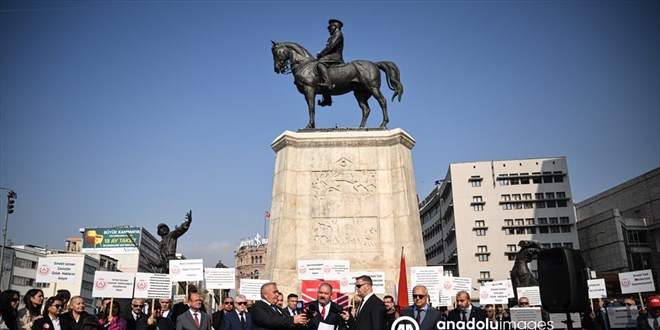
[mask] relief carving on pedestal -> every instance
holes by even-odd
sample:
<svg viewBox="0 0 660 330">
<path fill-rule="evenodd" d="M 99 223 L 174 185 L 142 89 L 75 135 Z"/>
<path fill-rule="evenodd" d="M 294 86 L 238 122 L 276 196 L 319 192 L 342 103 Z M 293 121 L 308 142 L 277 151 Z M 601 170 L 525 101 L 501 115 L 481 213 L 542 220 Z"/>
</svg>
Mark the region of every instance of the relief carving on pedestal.
<svg viewBox="0 0 660 330">
<path fill-rule="evenodd" d="M 329 243 L 333 246 L 333 250 L 339 252 L 350 252 L 362 249 L 370 249 L 368 250 L 378 249 L 380 245 L 378 222 L 376 218 L 342 218 L 340 219 L 314 219 L 312 226 L 312 236 L 314 246 L 323 247 L 327 247 Z"/>
<path fill-rule="evenodd" d="M 321 171 L 312 171 L 312 178 L 313 217 L 334 217 L 377 216 L 377 202 L 375 197 L 377 192 L 377 175 L 375 170 L 365 170 L 357 169 L 355 165 L 346 157 L 342 157 L 334 163 L 331 170 Z"/>
</svg>

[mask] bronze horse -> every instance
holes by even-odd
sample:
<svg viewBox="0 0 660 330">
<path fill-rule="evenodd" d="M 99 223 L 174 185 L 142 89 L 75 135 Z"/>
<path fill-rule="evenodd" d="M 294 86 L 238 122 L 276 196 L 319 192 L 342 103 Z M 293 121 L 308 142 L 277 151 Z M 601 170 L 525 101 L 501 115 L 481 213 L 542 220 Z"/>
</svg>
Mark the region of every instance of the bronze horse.
<svg viewBox="0 0 660 330">
<path fill-rule="evenodd" d="M 360 60 L 329 67 L 329 77 L 334 87 L 330 89 L 319 87 L 320 78 L 315 69 L 317 61 L 304 47 L 292 42 L 277 43 L 272 41 L 272 49 L 275 73 L 282 74 L 292 72 L 294 76 L 294 82 L 299 92 L 305 96 L 309 112 L 309 122 L 306 128 L 315 128 L 315 95 L 321 94 L 340 95 L 353 91 L 355 97 L 362 111 L 362 120 L 359 128 L 365 127 L 370 111 L 368 100 L 372 95 L 376 98 L 383 112 L 383 120 L 379 128 L 385 128 L 389 120 L 387 112 L 387 102 L 380 90 L 381 80 L 379 69 L 386 73 L 388 87 L 394 91 L 392 102 L 397 95 L 400 102 L 403 91 L 403 87 L 400 81 L 400 72 L 395 63 L 388 61 L 375 62 Z"/>
</svg>

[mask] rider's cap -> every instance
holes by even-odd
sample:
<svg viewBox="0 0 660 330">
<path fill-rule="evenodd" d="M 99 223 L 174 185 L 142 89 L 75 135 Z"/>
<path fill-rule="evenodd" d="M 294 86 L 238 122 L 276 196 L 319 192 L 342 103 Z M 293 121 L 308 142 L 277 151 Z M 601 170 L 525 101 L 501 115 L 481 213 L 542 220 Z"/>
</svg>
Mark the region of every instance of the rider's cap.
<svg viewBox="0 0 660 330">
<path fill-rule="evenodd" d="M 343 27 L 343 23 L 340 20 L 336 19 L 330 19 L 328 24 L 331 25 L 334 23 L 336 23 L 340 29 Z"/>
</svg>

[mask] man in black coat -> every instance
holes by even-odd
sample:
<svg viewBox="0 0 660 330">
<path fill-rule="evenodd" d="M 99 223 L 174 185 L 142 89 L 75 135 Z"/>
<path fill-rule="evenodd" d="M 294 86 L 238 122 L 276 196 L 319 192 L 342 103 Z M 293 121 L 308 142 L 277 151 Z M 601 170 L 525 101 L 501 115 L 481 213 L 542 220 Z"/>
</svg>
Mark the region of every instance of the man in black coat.
<svg viewBox="0 0 660 330">
<path fill-rule="evenodd" d="M 385 317 L 386 309 L 383 301 L 374 294 L 372 286 L 373 284 L 371 277 L 364 275 L 356 278 L 356 289 L 358 296 L 362 298 L 362 302 L 354 317 L 343 316 L 344 319 L 348 319 L 348 325 L 351 330 L 368 330 L 383 329 L 383 325 L 385 324 Z"/>
<path fill-rule="evenodd" d="M 305 314 L 301 314 L 293 316 L 285 315 L 277 305 L 279 291 L 278 291 L 276 283 L 272 282 L 263 284 L 260 291 L 262 300 L 256 301 L 250 310 L 252 315 L 253 329 L 256 330 L 282 330 L 294 328 L 294 325 L 304 325 L 308 322 Z"/>
<path fill-rule="evenodd" d="M 223 301 L 223 308 L 217 311 L 212 314 L 212 325 L 215 330 L 222 330 L 223 326 L 224 318 L 230 313 L 234 311 L 234 299 L 231 297 L 226 297 Z"/>
<path fill-rule="evenodd" d="M 155 303 L 154 310 L 152 314 L 147 317 L 141 318 L 137 321 L 136 330 L 174 330 L 175 328 L 174 322 L 169 318 L 164 316 L 163 311 L 163 306 L 170 306 L 166 303 L 165 305 L 161 305 L 161 301 L 169 301 L 169 299 L 161 299 L 160 301 Z"/>
<path fill-rule="evenodd" d="M 402 316 L 407 316 L 413 318 L 419 326 L 419 330 L 433 330 L 437 328 L 437 324 L 440 320 L 441 316 L 440 312 L 428 304 L 429 295 L 428 294 L 428 289 L 423 285 L 417 285 L 412 289 L 413 305 L 405 308 L 402 312 Z"/>
<path fill-rule="evenodd" d="M 470 322 L 469 323 L 462 328 L 467 329 L 471 329 L 476 328 L 476 322 L 482 321 L 484 326 L 485 326 L 487 320 L 487 316 L 485 312 L 479 308 L 472 305 L 469 293 L 465 291 L 459 291 L 456 296 L 456 300 L 457 308 L 456 308 L 449 312 L 447 319 L 448 322 L 460 323 Z M 469 321 L 475 320 L 473 322 Z"/>
<path fill-rule="evenodd" d="M 131 303 L 131 312 L 124 318 L 126 322 L 127 326 L 126 325 L 126 330 L 137 330 L 137 324 L 139 320 L 146 317 L 143 311 L 144 307 L 145 307 L 145 303 L 144 299 L 134 298 Z"/>
<path fill-rule="evenodd" d="M 340 313 L 344 313 L 343 308 L 339 305 L 331 300 L 333 287 L 328 283 L 322 283 L 317 290 L 317 300 L 310 303 L 307 308 L 308 315 L 313 316 L 309 321 L 307 325 L 308 329 L 313 330 L 318 329 L 320 322 L 333 325 L 335 330 L 346 330 L 347 326 Z"/>
</svg>

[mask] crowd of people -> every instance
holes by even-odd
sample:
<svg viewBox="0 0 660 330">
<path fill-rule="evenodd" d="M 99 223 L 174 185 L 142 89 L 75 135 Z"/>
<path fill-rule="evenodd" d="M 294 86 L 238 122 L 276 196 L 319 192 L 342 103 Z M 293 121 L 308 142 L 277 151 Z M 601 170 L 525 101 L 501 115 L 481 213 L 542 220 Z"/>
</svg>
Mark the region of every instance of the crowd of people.
<svg viewBox="0 0 660 330">
<path fill-rule="evenodd" d="M 361 276 L 356 279 L 356 294 L 346 309 L 332 301 L 332 284 L 322 283 L 317 290 L 317 299 L 305 305 L 299 302 L 299 296 L 293 293 L 284 298 L 274 282 L 264 284 L 260 289 L 261 300 L 253 301 L 240 294 L 225 298 L 220 309 L 212 314 L 206 312 L 202 297 L 195 286 L 190 286 L 185 300 L 174 305 L 170 298 L 153 300 L 152 307 L 143 299 L 132 299 L 123 314 L 121 304 L 108 298 L 103 299 L 98 314 L 86 313 L 84 299 L 79 296 L 73 296 L 66 290 L 59 290 L 55 296 L 45 299 L 41 289 L 31 289 L 22 297 L 23 307 L 19 309 L 21 295 L 15 290 L 6 290 L 0 293 L 0 330 L 390 330 L 395 323 L 415 322 L 420 330 L 449 329 L 471 329 L 476 322 L 489 323 L 489 329 L 512 329 L 502 325 L 512 321 L 509 312 L 504 305 L 473 305 L 468 292 L 460 291 L 455 295 L 455 308 L 434 307 L 430 304 L 428 289 L 420 284 L 412 289 L 412 305 L 404 308 L 397 306 L 392 295 L 385 295 L 382 300 L 374 294 L 372 279 L 368 276 Z M 636 303 L 631 299 L 624 300 L 624 305 L 615 300 L 610 302 L 600 299 L 595 302 L 594 309 L 581 314 L 582 329 L 599 330 L 610 330 L 606 307 L 611 306 L 631 306 Z M 660 297 L 650 296 L 640 310 L 636 328 L 644 330 L 660 330 Z M 530 306 L 530 299 L 521 296 L 514 307 L 525 308 Z M 542 321 L 549 321 L 549 314 L 542 310 Z M 453 326 L 440 327 L 449 324 Z"/>
</svg>

